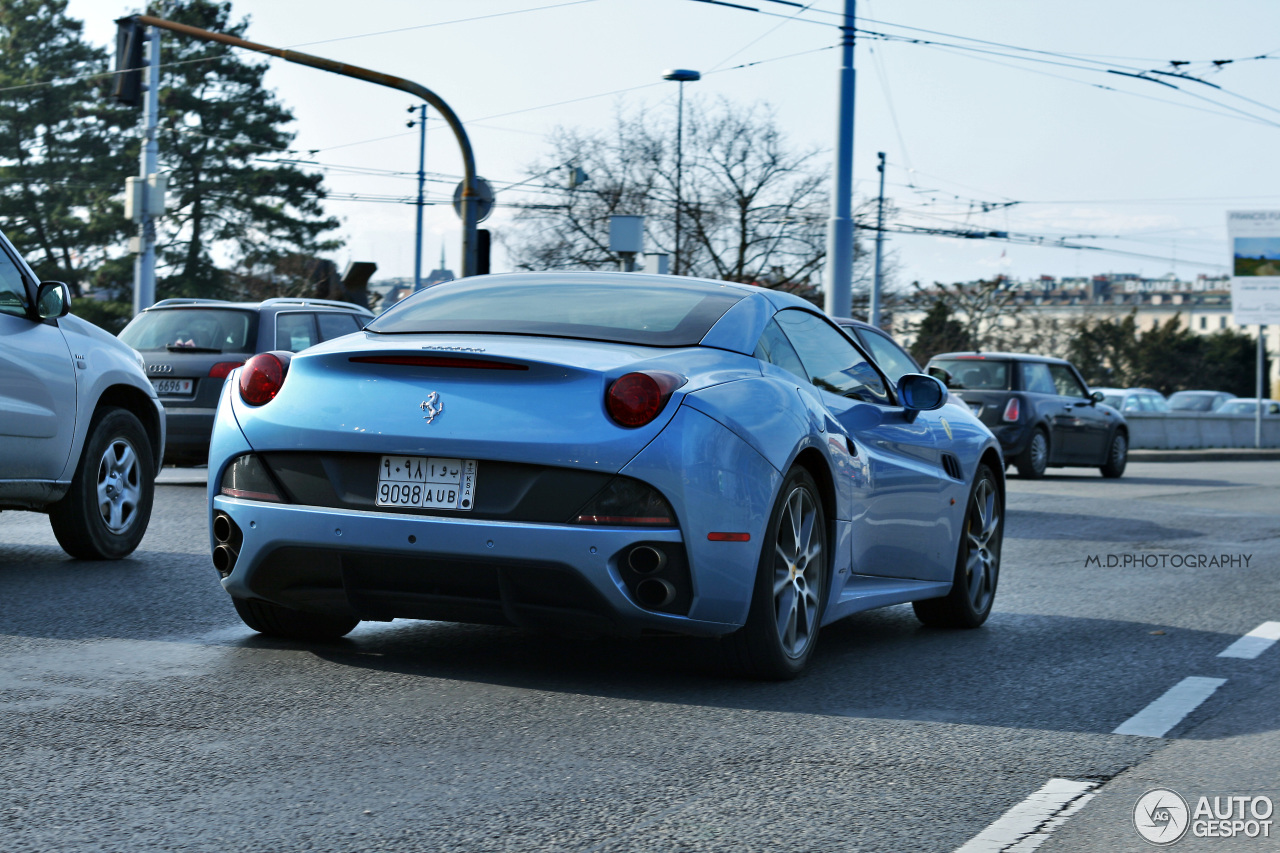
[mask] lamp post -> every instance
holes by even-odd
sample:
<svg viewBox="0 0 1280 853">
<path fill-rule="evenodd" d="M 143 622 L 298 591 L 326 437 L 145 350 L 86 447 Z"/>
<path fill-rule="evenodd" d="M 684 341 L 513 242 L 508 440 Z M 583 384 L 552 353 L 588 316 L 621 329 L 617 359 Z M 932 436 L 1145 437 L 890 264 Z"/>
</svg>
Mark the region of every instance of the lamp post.
<svg viewBox="0 0 1280 853">
<path fill-rule="evenodd" d="M 682 130 L 683 108 L 683 83 L 698 81 L 701 76 L 698 71 L 686 69 L 669 69 L 663 73 L 663 80 L 679 82 L 679 97 L 677 129 L 676 173 L 675 236 L 674 258 L 672 266 L 672 274 L 681 275 L 681 219 L 682 197 Z"/>
</svg>

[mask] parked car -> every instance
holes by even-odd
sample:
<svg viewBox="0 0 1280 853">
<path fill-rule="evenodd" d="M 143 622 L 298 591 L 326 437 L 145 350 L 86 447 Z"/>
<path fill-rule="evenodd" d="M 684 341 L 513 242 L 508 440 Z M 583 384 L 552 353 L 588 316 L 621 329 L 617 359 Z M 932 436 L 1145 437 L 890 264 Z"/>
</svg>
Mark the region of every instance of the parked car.
<svg viewBox="0 0 1280 853">
<path fill-rule="evenodd" d="M 1228 392 L 1201 390 L 1186 390 L 1176 392 L 1168 398 L 1168 404 L 1171 411 L 1178 412 L 1215 412 L 1225 403 L 1230 400 L 1235 399 L 1235 395 Z"/>
<path fill-rule="evenodd" d="M 195 465 L 206 463 L 215 410 L 223 383 L 230 372 L 256 353 L 274 350 L 295 352 L 322 341 L 359 331 L 374 315 L 367 308 L 350 303 L 320 299 L 274 298 L 259 302 L 235 302 L 207 299 L 164 299 L 140 313 L 120 333 L 118 338 L 145 356 L 145 369 L 166 408 L 169 432 L 164 464 Z"/>
<path fill-rule="evenodd" d="M 264 352 L 236 370 L 222 392 L 210 455 L 210 542 L 214 564 L 244 623 L 258 632 L 301 638 L 340 636 L 362 621 L 408 618 L 566 628 L 578 632 L 720 635 L 736 670 L 768 679 L 794 677 L 811 657 L 821 625 L 868 608 L 911 601 L 925 624 L 977 628 L 990 611 L 998 580 L 1004 509 L 1003 463 L 992 432 L 965 411 L 944 406 L 946 390 L 932 377 L 909 373 L 894 384 L 820 311 L 796 296 L 739 284 L 644 274 L 538 273 L 475 277 L 442 284 L 406 298 L 354 335 L 298 353 Z"/>
<path fill-rule="evenodd" d="M 1096 392 L 1102 393 L 1106 404 L 1124 413 L 1138 412 L 1145 413 L 1166 413 L 1170 411 L 1170 405 L 1164 396 L 1154 389 L 1146 388 L 1110 388 L 1105 387 L 1092 389 Z"/>
<path fill-rule="evenodd" d="M 1258 398 L 1235 398 L 1227 402 L 1217 410 L 1217 414 L 1232 415 L 1241 415 L 1256 416 L 1258 408 Z M 1280 416 L 1280 402 L 1272 399 L 1262 398 L 1262 413 L 1264 417 Z"/>
<path fill-rule="evenodd" d="M 1036 355 L 993 352 L 959 352 L 936 355 L 927 364 L 928 371 L 946 382 L 953 395 L 960 397 L 999 439 L 1006 460 L 1015 465 L 1022 478 L 1041 478 L 1048 467 L 1078 466 L 1099 468 L 1104 477 L 1115 478 L 1122 476 L 1127 463 L 1129 432 L 1124 418 L 1116 409 L 1103 403 L 1103 393 L 1090 391 L 1077 370 L 1068 361 Z"/>
<path fill-rule="evenodd" d="M 120 559 L 133 552 L 146 532 L 153 503 L 155 472 L 161 461 L 165 439 L 165 421 L 162 407 L 136 353 L 97 326 L 69 314 L 71 296 L 65 283 L 40 281 L 7 239 L 0 233 L 0 509 L 46 512 L 58 543 L 71 556 L 84 559 Z"/>
<path fill-rule="evenodd" d="M 922 369 L 911 354 L 900 345 L 885 331 L 866 322 L 851 318 L 834 318 L 837 323 L 854 337 L 872 357 L 884 372 L 895 382 L 902 376 L 911 373 L 923 373 Z"/>
</svg>

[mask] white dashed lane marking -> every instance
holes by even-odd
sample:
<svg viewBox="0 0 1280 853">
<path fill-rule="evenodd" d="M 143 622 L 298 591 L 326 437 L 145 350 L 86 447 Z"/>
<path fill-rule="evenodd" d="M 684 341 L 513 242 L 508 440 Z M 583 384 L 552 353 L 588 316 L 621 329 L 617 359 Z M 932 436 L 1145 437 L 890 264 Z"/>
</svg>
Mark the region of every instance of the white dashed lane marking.
<svg viewBox="0 0 1280 853">
<path fill-rule="evenodd" d="M 1263 623 L 1252 631 L 1242 637 L 1218 655 L 1220 657 L 1248 659 L 1256 658 L 1277 642 L 1280 638 L 1280 622 L 1269 621 Z"/>
<path fill-rule="evenodd" d="M 1207 699 L 1221 686 L 1227 682 L 1225 678 L 1187 677 L 1171 688 L 1141 711 L 1115 729 L 1113 734 L 1162 737 Z"/>
<path fill-rule="evenodd" d="M 1036 849 L 1048 839 L 1049 835 L 1090 800 L 1095 794 L 1091 792 L 1099 783 L 1057 778 L 1051 780 L 1020 803 L 1011 808 L 985 830 L 958 849 L 955 853 L 1025 853 Z"/>
</svg>

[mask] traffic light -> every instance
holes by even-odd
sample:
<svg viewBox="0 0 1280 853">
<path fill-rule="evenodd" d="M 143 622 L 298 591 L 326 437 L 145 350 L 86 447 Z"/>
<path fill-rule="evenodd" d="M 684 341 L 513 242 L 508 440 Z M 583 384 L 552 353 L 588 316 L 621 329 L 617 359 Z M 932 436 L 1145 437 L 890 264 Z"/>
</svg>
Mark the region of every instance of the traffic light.
<svg viewBox="0 0 1280 853">
<path fill-rule="evenodd" d="M 115 67 L 116 76 L 112 92 L 113 97 L 118 103 L 129 106 L 136 106 L 140 103 L 142 86 L 142 70 L 146 65 L 143 59 L 144 28 L 137 20 L 135 15 L 117 19 L 117 37 Z"/>
<path fill-rule="evenodd" d="M 490 262 L 491 234 L 488 229 L 477 229 L 477 263 L 476 274 L 483 275 L 490 273 Z"/>
</svg>

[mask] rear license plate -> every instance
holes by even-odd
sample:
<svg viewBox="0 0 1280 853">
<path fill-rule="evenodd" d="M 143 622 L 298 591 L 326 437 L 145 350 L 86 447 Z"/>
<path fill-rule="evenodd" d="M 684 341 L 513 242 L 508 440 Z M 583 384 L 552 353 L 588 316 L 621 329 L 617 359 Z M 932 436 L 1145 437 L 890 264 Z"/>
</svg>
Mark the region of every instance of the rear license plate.
<svg viewBox="0 0 1280 853">
<path fill-rule="evenodd" d="M 151 379 L 158 395 L 188 395 L 192 393 L 193 389 L 193 379 Z"/>
<path fill-rule="evenodd" d="M 383 456 L 380 463 L 375 504 L 381 506 L 424 508 L 437 508 L 470 511 L 474 508 L 477 466 L 476 460 L 432 457 Z"/>
</svg>

